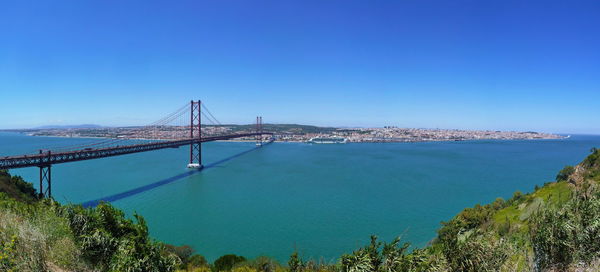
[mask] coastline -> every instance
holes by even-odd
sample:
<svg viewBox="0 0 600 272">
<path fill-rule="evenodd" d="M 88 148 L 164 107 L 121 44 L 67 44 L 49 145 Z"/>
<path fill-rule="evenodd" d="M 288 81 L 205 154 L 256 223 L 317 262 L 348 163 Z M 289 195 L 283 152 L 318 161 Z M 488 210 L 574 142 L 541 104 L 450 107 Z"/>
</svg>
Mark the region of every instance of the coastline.
<svg viewBox="0 0 600 272">
<path fill-rule="evenodd" d="M 364 143 L 418 143 L 441 142 L 468 142 L 491 141 L 535 141 L 558 140 L 565 140 L 570 139 L 573 135 L 567 135 L 560 138 L 517 138 L 503 139 L 491 138 L 469 139 L 434 139 L 412 140 L 408 140 L 404 141 L 400 140 L 393 140 L 387 141 L 383 140 L 371 141 L 355 141 L 349 140 L 347 143 L 359 144 Z M 24 134 L 28 136 L 35 137 L 63 138 L 82 139 L 116 139 L 118 138 L 106 137 L 80 136 L 43 135 L 33 135 L 22 132 L 13 132 L 15 133 Z M 277 140 L 277 139 L 272 142 L 285 143 L 308 143 L 307 140 Z M 216 140 L 215 142 L 248 142 L 252 143 L 257 141 L 253 140 L 247 140 L 234 139 L 230 140 Z M 172 139 L 159 139 L 137 138 L 128 138 L 125 140 L 141 140 L 154 141 L 163 140 L 167 141 Z"/>
</svg>

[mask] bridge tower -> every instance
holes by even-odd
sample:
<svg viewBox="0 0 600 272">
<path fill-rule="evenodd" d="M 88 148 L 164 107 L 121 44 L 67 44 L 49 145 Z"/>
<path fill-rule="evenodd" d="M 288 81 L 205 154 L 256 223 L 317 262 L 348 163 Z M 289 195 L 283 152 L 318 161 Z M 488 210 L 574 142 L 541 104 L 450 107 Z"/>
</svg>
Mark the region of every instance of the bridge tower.
<svg viewBox="0 0 600 272">
<path fill-rule="evenodd" d="M 199 100 L 196 102 L 192 100 L 190 103 L 191 108 L 190 121 L 190 139 L 195 139 L 190 145 L 190 160 L 187 166 L 188 168 L 192 168 L 199 169 L 203 168 L 202 162 L 201 147 L 201 142 L 202 138 L 201 131 L 201 101 Z M 197 128 L 197 135 L 194 134 L 194 132 Z"/>
<path fill-rule="evenodd" d="M 262 146 L 262 116 L 257 116 L 256 119 L 256 134 L 257 132 L 256 139 L 256 146 Z"/>
</svg>

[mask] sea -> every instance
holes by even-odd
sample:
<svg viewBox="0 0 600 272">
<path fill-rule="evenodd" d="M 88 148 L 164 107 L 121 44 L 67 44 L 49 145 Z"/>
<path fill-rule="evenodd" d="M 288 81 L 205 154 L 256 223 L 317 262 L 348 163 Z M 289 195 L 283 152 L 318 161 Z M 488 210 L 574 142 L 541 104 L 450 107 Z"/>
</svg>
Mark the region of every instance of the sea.
<svg viewBox="0 0 600 272">
<path fill-rule="evenodd" d="M 136 212 L 146 219 L 152 238 L 174 245 L 189 245 L 210 261 L 226 254 L 236 254 L 251 258 L 269 256 L 284 263 L 295 250 L 304 258 L 327 262 L 336 262 L 341 254 L 350 252 L 368 243 L 371 235 L 377 235 L 384 242 L 398 237 L 416 247 L 423 247 L 432 241 L 441 222 L 449 220 L 464 208 L 491 202 L 500 197 L 507 199 L 516 191 L 531 192 L 534 187 L 554 180 L 557 172 L 567 165 L 577 164 L 589 154 L 592 147 L 600 147 L 600 135 L 573 135 L 565 140 L 487 140 L 452 142 L 313 144 L 277 142 L 260 147 L 251 142 L 212 142 L 203 144 L 203 171 L 186 169 L 189 158 L 189 147 L 170 149 L 55 165 L 52 169 L 52 192 L 54 199 L 62 203 L 93 205 L 102 199 L 107 199 L 130 217 Z M 89 143 L 97 139 L 28 136 L 20 133 L 0 132 L 0 157 L 21 154 L 37 153 L 39 149 Z M 39 172 L 38 168 L 11 169 L 10 174 L 19 175 L 38 186 Z"/>
</svg>

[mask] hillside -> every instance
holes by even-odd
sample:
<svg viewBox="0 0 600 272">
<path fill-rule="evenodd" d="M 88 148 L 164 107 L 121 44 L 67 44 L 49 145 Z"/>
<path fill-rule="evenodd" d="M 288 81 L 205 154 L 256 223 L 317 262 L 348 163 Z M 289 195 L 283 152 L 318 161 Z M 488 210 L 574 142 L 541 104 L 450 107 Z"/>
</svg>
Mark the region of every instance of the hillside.
<svg viewBox="0 0 600 272">
<path fill-rule="evenodd" d="M 341 256 L 338 263 L 325 263 L 302 259 L 296 252 L 292 254 L 287 265 L 282 265 L 265 256 L 252 260 L 231 254 L 223 256 L 210 265 L 201 255 L 193 255 L 194 250 L 187 246 L 176 247 L 151 240 L 143 217 L 135 214 L 135 220 L 127 219 L 123 212 L 105 203 L 89 210 L 75 205 L 61 205 L 51 200 L 38 200 L 32 186 L 18 177 L 13 177 L 5 171 L 0 171 L 0 271 L 224 271 L 247 272 L 262 271 L 319 272 L 468 271 L 600 271 L 600 151 L 592 148 L 592 153 L 578 165 L 566 167 L 557 174 L 556 181 L 547 183 L 527 195 L 516 191 L 510 200 L 497 199 L 492 203 L 465 209 L 448 222 L 443 222 L 436 238 L 425 248 L 411 250 L 409 243 L 402 243 L 400 238 L 388 243 L 379 242 L 374 235 L 370 244 L 351 253 Z"/>
</svg>

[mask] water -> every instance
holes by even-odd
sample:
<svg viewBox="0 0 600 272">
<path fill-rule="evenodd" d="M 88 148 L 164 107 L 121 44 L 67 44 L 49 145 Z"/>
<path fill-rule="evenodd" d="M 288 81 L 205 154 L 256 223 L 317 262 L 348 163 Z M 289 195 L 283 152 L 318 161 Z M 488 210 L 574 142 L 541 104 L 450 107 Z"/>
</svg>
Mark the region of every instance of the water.
<svg viewBox="0 0 600 272">
<path fill-rule="evenodd" d="M 425 246 L 434 236 L 440 222 L 449 219 L 465 207 L 491 202 L 497 197 L 509 198 L 515 190 L 529 192 L 536 186 L 552 180 L 562 167 L 578 163 L 588 154 L 591 147 L 600 147 L 600 136 L 574 136 L 566 140 L 443 142 L 421 143 L 389 143 L 330 145 L 311 145 L 299 143 L 276 143 L 256 149 L 253 143 L 234 143 L 214 142 L 203 145 L 204 164 L 211 166 L 199 173 L 186 169 L 189 148 L 171 149 L 53 166 L 53 196 L 61 202 L 79 203 L 122 193 L 113 204 L 131 214 L 135 211 L 146 217 L 152 237 L 173 244 L 189 244 L 210 260 L 229 253 L 252 257 L 267 255 L 285 262 L 295 248 L 305 257 L 322 258 L 327 261 L 335 261 L 340 254 L 349 252 L 367 243 L 371 234 L 376 234 L 388 241 L 399 235 L 416 246 Z M 82 143 L 91 140 L 27 136 L 11 133 L 0 133 L 0 156 L 30 152 L 42 147 Z M 31 168 L 10 171 L 37 183 L 38 169 Z"/>
</svg>

